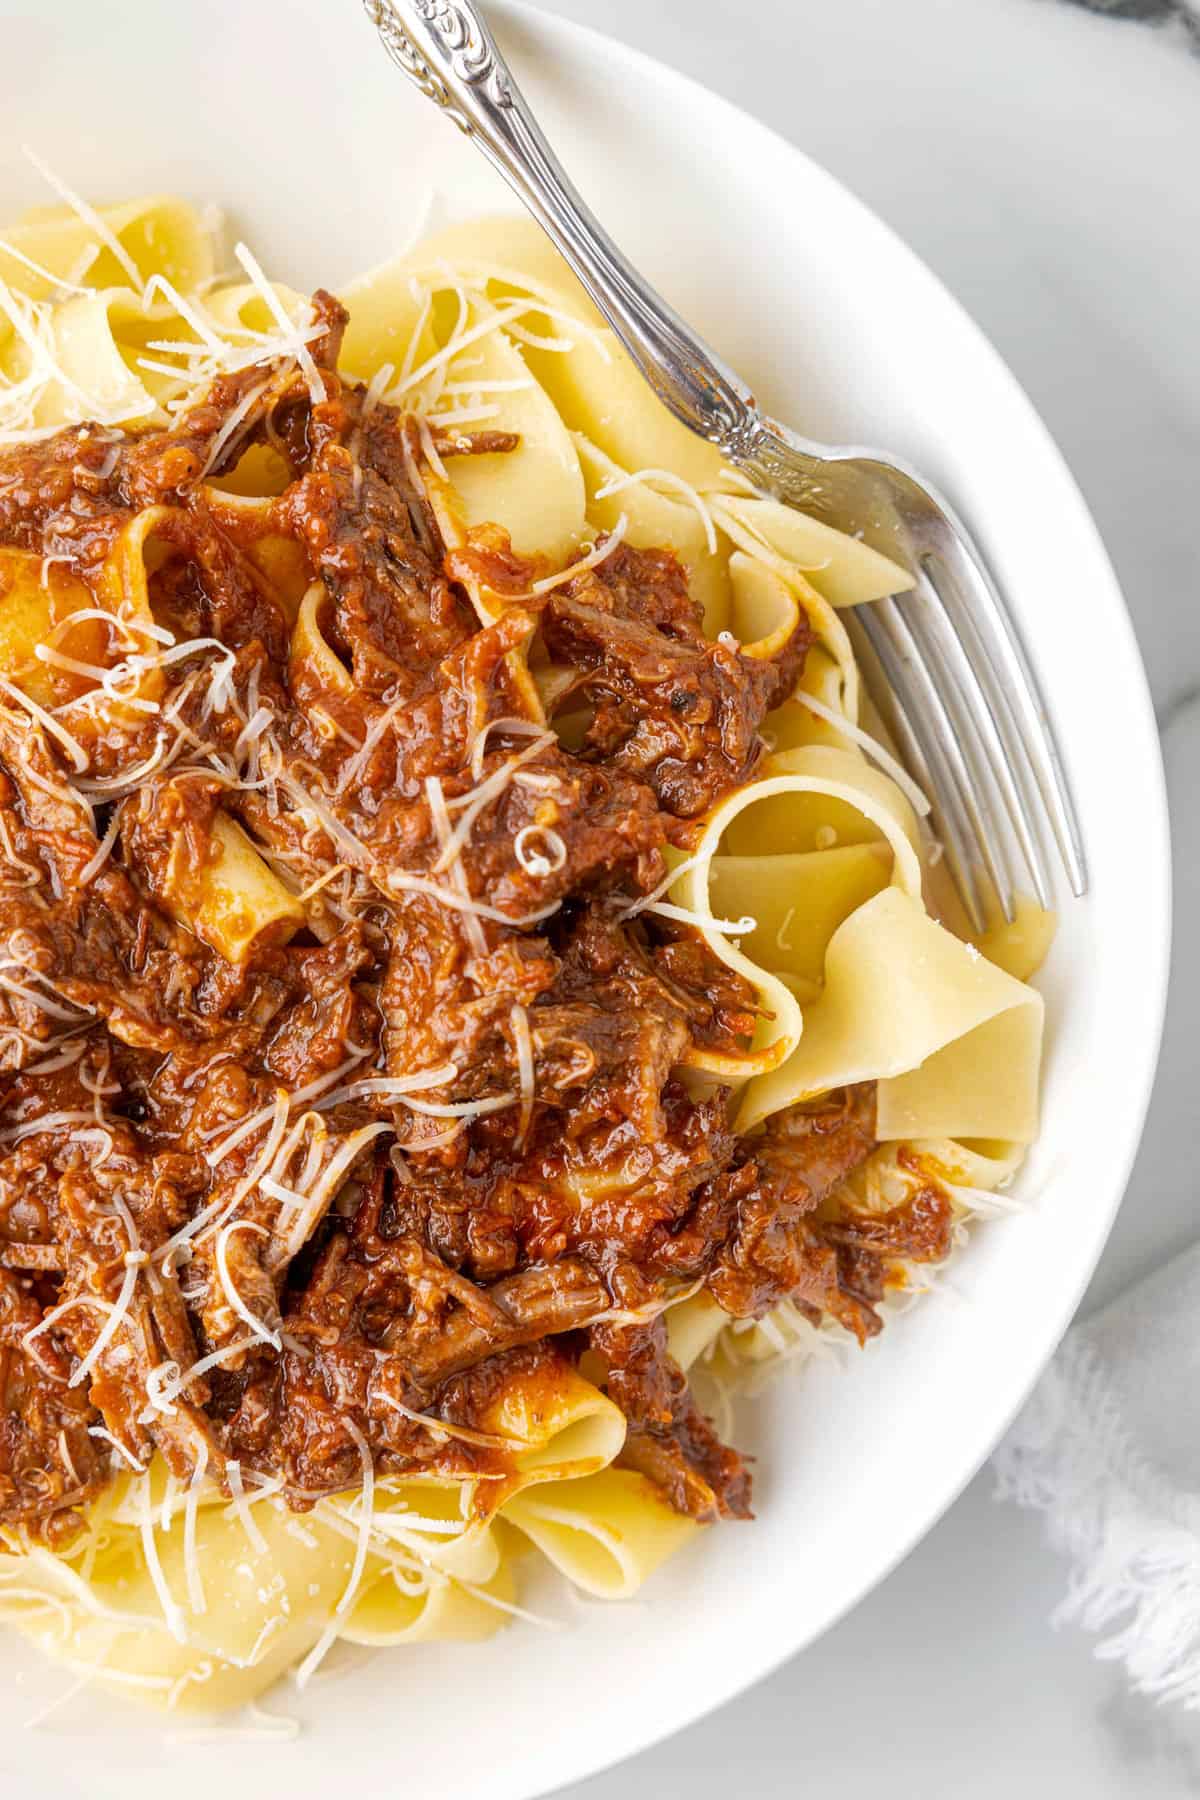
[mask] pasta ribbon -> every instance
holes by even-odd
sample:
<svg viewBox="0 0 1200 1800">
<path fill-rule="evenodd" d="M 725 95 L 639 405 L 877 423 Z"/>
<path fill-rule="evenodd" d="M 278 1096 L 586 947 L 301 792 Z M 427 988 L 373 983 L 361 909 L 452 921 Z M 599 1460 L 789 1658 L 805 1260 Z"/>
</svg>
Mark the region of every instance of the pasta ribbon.
<svg viewBox="0 0 1200 1800">
<path fill-rule="evenodd" d="M 53 358 L 58 374 L 38 402 L 37 423 L 44 426 L 77 422 L 90 408 L 80 404 L 85 394 L 109 426 L 166 424 L 165 401 L 186 391 L 188 383 L 184 364 L 173 375 L 145 365 L 162 360 L 148 349 L 150 342 L 173 334 L 179 320 L 167 306 L 146 307 L 138 294 L 124 286 L 69 298 L 56 307 L 53 316 Z"/>
<path fill-rule="evenodd" d="M 747 538 L 803 574 L 831 606 L 849 607 L 910 589 L 914 580 L 906 570 L 867 544 L 805 513 L 765 496 L 724 493 L 713 502 L 717 517 L 740 542 Z"/>
<path fill-rule="evenodd" d="M 55 282 L 85 284 L 94 289 L 128 286 L 131 270 L 145 280 L 158 273 L 185 294 L 202 288 L 214 272 L 213 234 L 193 207 L 175 196 L 135 200 L 98 210 L 100 225 L 109 242 L 69 205 L 34 209 L 4 232 L 4 246 L 0 246 L 0 277 L 9 288 L 38 301 L 53 293 Z"/>
<path fill-rule="evenodd" d="M 726 832 L 745 813 L 777 803 L 777 810 L 789 817 L 797 801 L 812 801 L 824 808 L 831 801 L 858 815 L 872 842 L 882 839 L 893 855 L 892 878 L 911 894 L 921 895 L 921 878 L 916 821 L 906 801 L 888 778 L 869 768 L 858 753 L 813 746 L 769 759 L 766 775 L 727 796 L 706 819 L 700 845 L 671 890 L 672 898 L 690 910 L 713 953 L 758 989 L 763 1009 L 749 1053 L 741 1058 L 694 1051 L 690 1065 L 738 1081 L 764 1075 L 789 1061 L 806 1027 L 799 1001 L 781 977 L 783 972 L 811 979 L 820 951 L 817 897 L 827 925 L 839 922 L 855 888 L 845 888 L 845 865 L 825 861 L 803 864 L 809 885 L 806 944 L 801 950 L 802 967 L 789 966 L 787 950 L 768 951 L 770 962 L 760 961 L 732 941 L 713 910 L 713 872 Z M 764 935 L 777 942 L 786 922 L 782 886 L 796 863 L 767 874 L 777 859 L 762 847 L 756 856 L 750 848 L 739 857 L 722 857 L 718 872 L 724 909 L 754 920 L 753 938 L 762 957 Z M 787 843 L 786 837 L 772 826 L 769 841 Z M 857 875 L 860 892 L 869 875 L 860 864 Z M 766 899 L 763 920 L 752 910 Z"/>
<path fill-rule="evenodd" d="M 526 347 L 526 361 L 567 427 L 584 435 L 622 469 L 668 468 L 697 488 L 719 483 L 722 467 L 719 453 L 676 420 L 653 394 L 572 275 L 534 223 L 526 218 L 494 217 L 448 228 L 421 247 L 425 265 L 450 264 L 460 276 L 485 289 L 495 304 L 526 298 L 536 303 L 520 322 L 541 340 Z"/>
<path fill-rule="evenodd" d="M 495 303 L 470 280 L 471 271 L 449 266 L 437 239 L 405 259 L 357 282 L 346 292 L 352 320 L 342 361 L 372 373 L 388 360 L 388 347 L 399 349 L 396 318 L 388 303 L 397 299 L 411 334 L 397 371 L 395 397 L 424 407 L 430 420 L 451 436 L 477 428 L 515 434 L 518 444 L 508 452 L 446 456 L 463 525 L 494 523 L 506 530 L 518 554 L 543 556 L 554 566 L 567 562 L 584 534 L 586 496 L 579 459 L 569 432 L 552 400 L 531 374 L 519 347 L 504 325 L 518 323 L 511 306 Z"/>
<path fill-rule="evenodd" d="M 134 702 L 158 704 L 163 690 L 163 674 L 155 655 L 154 619 L 149 596 L 149 572 L 167 559 L 166 547 L 154 537 L 170 516 L 167 507 L 155 506 L 138 511 L 120 533 L 102 565 L 96 594 L 102 605 L 125 628 L 121 635 L 132 641 L 134 655 L 142 656 L 145 667 L 134 666 L 132 681 L 123 684 L 108 705 L 109 716 L 119 721 L 130 721 L 145 714 Z M 125 648 L 114 646 L 109 655 L 114 662 L 124 660 Z"/>
<path fill-rule="evenodd" d="M 379 1649 L 430 1641 L 470 1642 L 485 1639 L 502 1627 L 517 1595 L 512 1560 L 498 1559 L 495 1571 L 486 1582 L 467 1587 L 448 1579 L 434 1582 L 424 1590 L 412 1591 L 399 1571 L 389 1569 L 379 1574 L 359 1599 L 338 1633 L 346 1642 Z"/>
<path fill-rule="evenodd" d="M 756 929 L 741 943 L 751 961 L 804 985 L 806 992 L 816 993 L 824 979 L 826 953 L 835 931 L 851 914 L 889 883 L 893 861 L 889 845 L 878 842 L 764 857 L 716 856 L 711 864 L 710 897 L 716 913 L 736 917 L 743 903 L 755 905 Z"/>
<path fill-rule="evenodd" d="M 129 703 L 156 701 L 162 689 L 148 597 L 146 559 L 154 532 L 167 516 L 166 508 L 149 508 L 136 515 L 118 536 L 99 573 L 95 592 L 56 560 L 0 546 L 0 672 L 43 708 L 62 708 L 74 736 L 83 739 L 103 727 L 104 720 L 131 721 L 137 710 Z M 103 720 L 86 704 L 107 674 L 124 662 L 130 674 L 106 694 Z M 107 610 L 114 623 L 108 627 L 100 615 Z"/>
<path fill-rule="evenodd" d="M 609 1468 L 581 1480 L 542 1486 L 522 1494 L 507 1506 L 506 1516 L 577 1589 L 601 1599 L 618 1601 L 634 1594 L 664 1561 L 701 1533 L 702 1527 L 673 1510 L 647 1479 L 630 1470 Z"/>
<path fill-rule="evenodd" d="M 867 1080 L 878 1081 L 877 1131 L 880 1138 L 977 1137 L 1029 1143 L 1037 1130 L 1037 1084 L 1043 1012 L 1040 994 L 1000 970 L 928 917 L 917 897 L 891 886 L 860 907 L 835 932 L 827 949 L 824 991 L 806 1012 L 803 1038 L 786 1063 L 749 1086 L 738 1113 L 738 1129 L 745 1130 L 785 1106 L 844 1085 Z"/>
</svg>

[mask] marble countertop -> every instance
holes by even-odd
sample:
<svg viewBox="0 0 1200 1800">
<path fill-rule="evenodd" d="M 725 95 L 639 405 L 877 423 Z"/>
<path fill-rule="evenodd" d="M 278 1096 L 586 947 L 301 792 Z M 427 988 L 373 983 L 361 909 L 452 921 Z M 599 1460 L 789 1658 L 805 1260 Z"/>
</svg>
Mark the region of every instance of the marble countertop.
<svg viewBox="0 0 1200 1800">
<path fill-rule="evenodd" d="M 973 313 L 1004 354 L 1056 435 L 1094 511 L 1126 590 L 1164 734 L 1175 830 L 1177 946 L 1163 1061 L 1140 1158 L 1118 1223 L 1085 1305 L 1100 1303 L 1198 1235 L 1200 1130 L 1189 1029 L 1200 1001 L 1200 959 L 1189 928 L 1200 907 L 1200 652 L 1200 130 L 1200 0 L 963 0 L 606 0 L 537 0 L 548 10 L 594 25 L 676 65 L 765 119 L 838 175 L 908 239 Z M 1006 1800 L 1016 1786 L 1070 1800 L 1172 1800 L 1200 1789 L 1200 1719 L 1131 1698 L 1117 1669 L 1094 1660 L 1086 1636 L 1050 1626 L 1064 1571 L 1039 1540 L 1037 1521 L 995 1503 L 986 1470 L 904 1565 L 840 1626 L 749 1694 L 631 1763 L 563 1793 L 562 1800 L 635 1800 L 686 1791 L 697 1800 L 753 1790 L 767 1799 L 825 1785 L 845 1800 L 873 1800 L 885 1780 L 893 1792 Z"/>
</svg>

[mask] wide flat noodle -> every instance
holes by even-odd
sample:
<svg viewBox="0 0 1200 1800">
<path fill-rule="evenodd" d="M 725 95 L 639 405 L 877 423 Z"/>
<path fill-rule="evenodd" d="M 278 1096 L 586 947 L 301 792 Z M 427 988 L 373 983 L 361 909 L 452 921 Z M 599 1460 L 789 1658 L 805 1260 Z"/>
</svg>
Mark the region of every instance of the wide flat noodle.
<svg viewBox="0 0 1200 1800">
<path fill-rule="evenodd" d="M 835 930 L 855 911 L 890 882 L 893 857 L 883 841 L 771 856 L 717 856 L 713 858 L 709 893 L 714 910 L 723 917 L 736 916 L 743 904 L 754 906 L 755 930 L 740 943 L 750 960 L 778 975 L 804 983 L 810 997 L 818 991 L 824 978 L 826 953 Z"/>
<path fill-rule="evenodd" d="M 479 426 L 517 434 L 518 448 L 504 453 L 445 457 L 445 462 L 467 523 L 497 523 L 507 530 L 517 553 L 546 557 L 554 567 L 569 561 L 584 536 L 586 495 L 575 444 L 542 390 L 530 377 L 518 346 L 498 328 L 470 348 L 471 368 L 450 378 L 467 382 L 463 406 L 442 405 L 443 430 L 457 429 L 456 413 L 488 410 Z M 474 310 L 468 314 L 468 327 L 478 319 Z"/>
<path fill-rule="evenodd" d="M 828 947 L 824 990 L 805 1015 L 803 1038 L 785 1065 L 752 1083 L 739 1110 L 738 1128 L 743 1131 L 785 1106 L 844 1085 L 871 1080 L 879 1082 L 877 1131 L 880 1138 L 979 1137 L 1029 1143 L 1037 1131 L 1037 1084 L 1043 1016 L 1041 996 L 1003 972 L 929 918 L 915 897 L 891 886 L 857 909 L 836 931 Z"/>
<path fill-rule="evenodd" d="M 471 338 L 444 376 L 468 400 L 489 405 L 488 428 L 520 431 L 526 441 L 511 458 L 462 458 L 451 464 L 470 519 L 486 517 L 509 527 L 517 547 L 567 556 L 567 524 L 582 525 L 581 459 L 593 477 L 590 490 L 647 471 L 666 471 L 677 486 L 708 496 L 708 531 L 719 525 L 751 555 L 778 568 L 819 607 L 822 600 L 844 605 L 902 590 L 912 584 L 904 571 L 856 539 L 772 502 L 730 491 L 728 472 L 717 450 L 683 426 L 656 397 L 542 232 L 527 218 L 496 217 L 452 226 L 402 258 L 361 278 L 344 291 L 352 314 L 342 365 L 364 378 L 389 361 L 419 390 L 421 370 L 456 336 Z M 698 555 L 692 530 L 678 550 L 695 575 L 712 631 L 722 629 L 720 561 Z M 437 330 L 437 298 L 458 293 L 459 313 L 450 336 Z M 454 417 L 443 380 L 431 416 Z M 498 329 L 475 337 L 490 307 Z M 581 449 L 579 457 L 568 453 L 563 427 Z M 844 646 L 844 632 L 833 622 L 824 628 Z M 592 500 L 588 515 L 606 524 Z M 651 502 L 640 497 L 643 519 Z M 657 542 L 674 544 L 674 531 Z M 846 672 L 854 666 L 845 646 Z M 531 383 L 504 389 L 496 383 Z"/>
<path fill-rule="evenodd" d="M 658 401 L 540 229 L 528 218 L 503 216 L 454 225 L 421 245 L 418 254 L 426 266 L 447 265 L 486 291 L 499 304 L 510 298 L 533 297 L 552 310 L 528 314 L 528 326 L 552 347 L 527 346 L 527 362 L 567 427 L 584 435 L 621 468 L 667 467 L 695 486 L 719 483 L 723 469 L 718 451 L 682 426 Z"/>
<path fill-rule="evenodd" d="M 584 533 L 586 494 L 573 439 L 555 407 L 527 367 L 520 346 L 504 325 L 519 327 L 521 315 L 510 306 L 494 304 L 483 287 L 464 287 L 471 272 L 453 268 L 434 246 L 422 246 L 407 257 L 358 280 L 345 291 L 352 318 L 342 358 L 345 368 L 368 376 L 389 362 L 394 372 L 387 398 L 420 408 L 445 433 L 480 428 L 517 434 L 517 448 L 498 454 L 446 456 L 464 524 L 497 523 L 507 530 L 518 553 L 545 556 L 555 566 L 569 560 Z"/>
<path fill-rule="evenodd" d="M 602 1393 L 569 1369 L 557 1381 L 511 1382 L 481 1418 L 483 1428 L 514 1445 L 514 1474 L 505 1479 L 385 1478 L 375 1484 L 366 1559 L 346 1606 L 363 1521 L 361 1489 L 329 1497 L 303 1516 L 291 1513 L 282 1498 L 249 1486 L 240 1506 L 206 1486 L 194 1518 L 194 1555 L 188 1555 L 185 1490 L 168 1497 L 165 1468 L 157 1461 L 146 1476 L 119 1478 L 92 1508 L 90 1530 L 62 1556 L 43 1548 L 0 1557 L 0 1610 L 48 1653 L 94 1671 L 97 1682 L 171 1708 L 211 1710 L 251 1700 L 317 1646 L 332 1624 L 346 1641 L 374 1646 L 487 1636 L 505 1623 L 516 1591 L 511 1559 L 522 1541 L 502 1523 L 528 1494 L 547 1491 L 549 1512 L 575 1517 L 587 1538 L 587 1483 L 609 1467 L 625 1439 L 625 1417 Z M 633 1534 L 631 1553 L 649 1571 L 691 1525 L 616 1484 L 595 1527 L 601 1540 L 620 1530 Z M 544 1514 L 527 1510 L 519 1515 L 525 1537 L 536 1534 Z M 585 1499 L 576 1505 L 571 1491 L 582 1483 Z M 154 1564 L 147 1557 L 147 1530 L 153 1543 Z"/>
<path fill-rule="evenodd" d="M 632 1470 L 610 1468 L 577 1482 L 542 1486 L 524 1493 L 507 1507 L 505 1515 L 577 1589 L 603 1600 L 617 1600 L 633 1596 L 656 1569 L 701 1532 L 702 1527 L 673 1509 L 650 1482 Z"/>
<path fill-rule="evenodd" d="M 720 854 L 733 826 L 752 812 L 813 806 L 819 818 L 832 805 L 857 818 L 868 844 L 882 843 L 891 858 L 891 878 L 914 896 L 922 892 L 916 821 L 899 790 L 855 752 L 817 746 L 769 758 L 763 776 L 726 797 L 706 819 L 699 847 L 671 890 L 671 899 L 689 910 L 714 954 L 758 989 L 762 1011 L 751 1047 L 743 1058 L 694 1053 L 692 1065 L 740 1082 L 786 1064 L 806 1028 L 799 1002 L 784 976 L 798 978 L 811 986 L 820 973 L 822 925 L 831 932 L 865 882 L 874 888 L 869 868 L 862 863 L 848 885 L 844 860 L 789 861 L 780 869 L 770 846 L 781 842 L 777 836 L 761 842 L 747 830 L 736 857 Z M 795 901 L 785 903 L 787 880 L 802 869 L 807 888 L 805 920 L 794 958 L 779 940 L 794 924 Z M 751 937 L 734 942 L 722 921 L 752 919 Z M 721 897 L 719 911 L 715 908 L 714 873 Z"/>
<path fill-rule="evenodd" d="M 410 1591 L 402 1574 L 385 1570 L 367 1587 L 338 1633 L 346 1643 L 373 1648 L 391 1648 L 403 1644 L 439 1641 L 470 1642 L 489 1638 L 504 1625 L 518 1592 L 511 1558 L 499 1560 L 495 1573 L 485 1582 L 467 1586 L 450 1579 L 436 1580 L 423 1591 Z"/>
<path fill-rule="evenodd" d="M 21 221 L 5 229 L 0 247 L 0 279 L 14 291 L 39 301 L 55 293 L 55 281 L 96 289 L 128 285 L 131 269 L 83 217 L 65 205 L 30 210 Z M 136 200 L 97 210 L 104 231 L 110 234 L 143 281 L 158 273 L 183 292 L 194 292 L 211 279 L 214 271 L 213 231 L 191 205 L 176 196 Z"/>
<path fill-rule="evenodd" d="M 725 494 L 713 501 L 717 519 L 731 535 L 748 536 L 801 572 L 832 606 L 847 607 L 908 590 L 914 583 L 907 571 L 860 540 L 773 499 L 759 495 Z"/>
</svg>

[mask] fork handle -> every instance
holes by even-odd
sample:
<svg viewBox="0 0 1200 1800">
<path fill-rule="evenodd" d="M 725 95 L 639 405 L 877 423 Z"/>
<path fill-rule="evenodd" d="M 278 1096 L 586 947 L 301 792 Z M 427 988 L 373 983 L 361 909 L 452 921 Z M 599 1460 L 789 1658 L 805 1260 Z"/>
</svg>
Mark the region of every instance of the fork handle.
<svg viewBox="0 0 1200 1800">
<path fill-rule="evenodd" d="M 657 396 L 686 427 L 715 444 L 726 457 L 770 482 L 771 447 L 778 439 L 758 413 L 749 390 L 631 265 L 582 199 L 540 129 L 479 8 L 469 0 L 364 0 L 365 8 L 396 65 L 481 149 L 540 223 L 602 313 Z"/>
</svg>

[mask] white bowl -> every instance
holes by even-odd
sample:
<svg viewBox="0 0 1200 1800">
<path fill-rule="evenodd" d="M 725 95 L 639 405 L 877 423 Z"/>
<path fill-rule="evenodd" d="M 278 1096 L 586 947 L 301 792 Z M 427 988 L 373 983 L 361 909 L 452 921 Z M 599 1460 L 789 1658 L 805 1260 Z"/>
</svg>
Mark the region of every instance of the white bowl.
<svg viewBox="0 0 1200 1800">
<path fill-rule="evenodd" d="M 963 1304 L 930 1298 L 845 1371 L 787 1373 L 741 1419 L 737 1441 L 757 1454 L 757 1522 L 720 1528 L 653 1580 L 637 1605 L 586 1610 L 568 1633 L 518 1626 L 485 1645 L 386 1652 L 338 1682 L 282 1701 L 310 1725 L 298 1743 L 213 1742 L 180 1752 L 156 1718 L 84 1695 L 61 1713 L 52 1743 L 18 1726 L 70 1678 L 41 1664 L 17 1637 L 0 1637 L 0 1792 L 124 1800 L 165 1776 L 174 1800 L 286 1790 L 296 1800 L 425 1782 L 444 1800 L 521 1800 L 592 1773 L 695 1719 L 813 1640 L 891 1569 L 950 1503 L 994 1444 L 1063 1333 L 1107 1235 L 1133 1158 L 1151 1082 L 1163 1008 L 1168 948 L 1168 846 L 1158 742 L 1135 642 L 1111 569 L 1077 489 L 1024 395 L 977 329 L 917 259 L 866 209 L 798 151 L 716 97 L 616 43 L 510 3 L 495 8 L 519 75 L 581 186 L 631 254 L 781 415 L 818 437 L 886 444 L 928 472 L 972 521 L 1034 645 L 1080 804 L 1094 883 L 1087 903 L 1069 903 L 1043 984 L 1050 1009 L 1044 1131 L 1017 1189 L 1032 1203 L 1026 1216 L 978 1229 L 951 1277 Z M 5 18 L 3 217 L 44 196 L 16 152 L 28 140 L 75 186 L 103 199 L 170 187 L 226 205 L 267 266 L 297 286 L 337 283 L 404 244 L 434 187 L 456 216 L 511 205 L 491 170 L 391 66 L 358 8 L 325 0 L 215 0 L 165 7 L 153 0 L 61 0 L 38 17 Z"/>
</svg>

